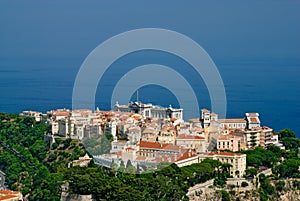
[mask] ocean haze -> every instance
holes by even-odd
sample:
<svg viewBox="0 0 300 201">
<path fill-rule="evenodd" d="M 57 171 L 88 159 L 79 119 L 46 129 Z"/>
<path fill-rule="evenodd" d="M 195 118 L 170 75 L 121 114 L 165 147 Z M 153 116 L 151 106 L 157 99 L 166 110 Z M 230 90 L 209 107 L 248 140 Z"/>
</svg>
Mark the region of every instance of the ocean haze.
<svg viewBox="0 0 300 201">
<path fill-rule="evenodd" d="M 288 127 L 295 131 L 300 138 L 299 112 L 300 106 L 300 79 L 300 49 L 299 2 L 295 1 L 276 2 L 272 1 L 242 3 L 238 1 L 219 2 L 215 1 L 200 2 L 196 1 L 186 2 L 177 1 L 153 2 L 142 1 L 116 2 L 91 1 L 83 3 L 79 1 L 37 1 L 15 2 L 8 0 L 2 0 L 0 6 L 0 111 L 18 113 L 24 110 L 32 110 L 45 111 L 57 108 L 71 108 L 72 100 L 72 91 L 77 72 L 87 55 L 102 42 L 115 35 L 135 28 L 155 27 L 173 30 L 186 35 L 194 40 L 206 50 L 212 58 L 219 70 L 225 86 L 227 97 L 227 117 L 242 117 L 245 112 L 259 112 L 263 124 L 278 130 Z M 170 67 L 188 69 L 180 59 L 155 53 L 142 52 L 138 55 L 129 56 L 113 64 L 111 71 L 103 82 L 107 82 L 111 89 L 114 85 L 110 80 L 117 80 L 118 76 L 117 69 L 121 67 L 125 69 L 154 61 L 159 64 L 166 64 Z M 141 89 L 139 99 L 146 102 L 150 101 L 156 104 L 164 106 L 172 105 L 178 107 L 178 102 L 172 94 L 165 89 L 154 86 L 149 86 Z M 184 70 L 183 74 L 190 79 L 197 90 L 200 107 L 210 108 L 210 102 L 207 89 L 201 78 L 194 77 L 193 72 Z M 98 89 L 96 96 L 96 102 L 100 109 L 110 110 L 109 93 L 109 88 L 102 91 Z M 193 108 L 184 108 L 188 110 Z"/>
</svg>

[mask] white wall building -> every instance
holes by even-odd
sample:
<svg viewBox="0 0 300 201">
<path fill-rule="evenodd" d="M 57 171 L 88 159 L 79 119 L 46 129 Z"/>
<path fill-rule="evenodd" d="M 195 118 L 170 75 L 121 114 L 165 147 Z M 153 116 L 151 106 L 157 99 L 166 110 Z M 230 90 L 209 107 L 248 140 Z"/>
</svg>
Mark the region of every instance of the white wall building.
<svg viewBox="0 0 300 201">
<path fill-rule="evenodd" d="M 123 112 L 128 112 L 141 114 L 144 118 L 149 117 L 163 119 L 174 118 L 179 119 L 183 119 L 183 109 L 179 108 L 174 108 L 170 105 L 168 108 L 158 107 L 160 106 L 155 106 L 150 103 L 146 104 L 139 102 L 129 103 L 129 105 L 119 105 L 118 102 L 117 102 L 114 107 L 115 112 L 116 111 Z"/>
</svg>

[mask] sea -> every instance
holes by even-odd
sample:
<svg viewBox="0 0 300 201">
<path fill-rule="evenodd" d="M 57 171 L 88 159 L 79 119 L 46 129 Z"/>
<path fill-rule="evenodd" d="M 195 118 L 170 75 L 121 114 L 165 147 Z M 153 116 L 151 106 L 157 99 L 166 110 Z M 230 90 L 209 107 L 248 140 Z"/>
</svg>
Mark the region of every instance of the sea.
<svg viewBox="0 0 300 201">
<path fill-rule="evenodd" d="M 235 58 L 212 58 L 219 72 L 225 87 L 227 102 L 227 109 L 226 118 L 239 118 L 244 117 L 246 112 L 256 112 L 260 114 L 261 124 L 272 128 L 276 131 L 286 128 L 291 128 L 300 138 L 300 58 L 244 58 L 239 57 Z M 62 56 L 50 57 L 27 57 L 1 58 L 0 63 L 0 111 L 10 113 L 19 113 L 25 110 L 32 110 L 44 112 L 59 108 L 72 108 L 72 92 L 75 79 L 84 60 L 86 55 L 67 57 Z M 142 65 L 152 63 L 169 66 L 175 70 L 187 80 L 197 95 L 199 108 L 212 109 L 208 90 L 203 80 L 185 60 L 166 53 L 146 51 L 147 52 L 136 52 L 125 56 L 115 61 L 100 80 L 95 98 L 96 105 L 102 110 L 110 110 L 112 91 L 118 80 L 130 70 Z M 139 88 L 139 90 L 131 95 L 131 101 L 149 102 L 164 107 L 180 107 L 179 101 L 173 93 L 166 87 L 157 85 L 153 82 Z M 184 109 L 184 119 L 197 118 L 200 115 L 188 116 L 196 109 L 192 106 Z M 171 79 L 168 74 L 164 76 L 166 80 Z"/>
</svg>

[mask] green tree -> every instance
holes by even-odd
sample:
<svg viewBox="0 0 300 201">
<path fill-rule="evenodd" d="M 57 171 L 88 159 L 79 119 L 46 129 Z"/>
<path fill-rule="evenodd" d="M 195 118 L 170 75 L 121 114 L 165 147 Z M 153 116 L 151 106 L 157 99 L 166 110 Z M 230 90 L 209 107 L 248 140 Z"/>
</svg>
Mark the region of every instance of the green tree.
<svg viewBox="0 0 300 201">
<path fill-rule="evenodd" d="M 286 128 L 284 129 L 280 131 L 279 131 L 278 135 L 279 139 L 284 139 L 282 138 L 290 137 L 295 138 L 296 136 L 294 132 L 290 129 L 288 128 Z"/>
<path fill-rule="evenodd" d="M 251 177 L 252 177 L 256 176 L 257 172 L 257 168 L 251 167 L 249 168 L 247 168 L 246 171 L 246 176 Z"/>
</svg>

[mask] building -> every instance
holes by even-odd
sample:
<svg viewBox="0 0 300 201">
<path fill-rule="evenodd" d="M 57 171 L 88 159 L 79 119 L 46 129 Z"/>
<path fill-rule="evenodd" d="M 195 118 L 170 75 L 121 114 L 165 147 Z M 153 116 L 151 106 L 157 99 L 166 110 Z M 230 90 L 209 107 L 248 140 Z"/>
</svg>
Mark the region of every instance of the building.
<svg viewBox="0 0 300 201">
<path fill-rule="evenodd" d="M 204 128 L 208 127 L 212 125 L 221 127 L 223 129 L 246 129 L 250 130 L 260 128 L 260 124 L 259 115 L 258 113 L 245 113 L 245 118 L 233 118 L 219 119 L 217 114 L 214 113 L 206 109 L 202 109 L 201 111 L 201 115 L 202 127 Z"/>
<path fill-rule="evenodd" d="M 148 142 L 140 141 L 138 144 L 139 149 L 137 152 L 137 156 L 144 156 L 151 160 L 167 156 L 171 155 L 175 155 L 178 154 L 180 149 L 179 146 L 171 144 L 163 144 L 156 142 Z"/>
<path fill-rule="evenodd" d="M 224 119 L 220 119 L 217 121 L 221 124 L 219 125 L 224 129 L 245 129 L 247 125 L 247 121 L 243 118 L 228 118 Z"/>
<path fill-rule="evenodd" d="M 197 152 L 206 152 L 207 148 L 207 144 L 204 137 L 199 136 L 195 135 L 193 135 L 179 134 L 176 139 L 176 145 L 177 145 L 183 148 L 188 149 L 192 149 L 196 151 Z"/>
<path fill-rule="evenodd" d="M 241 138 L 233 135 L 220 135 L 216 136 L 216 148 L 219 150 L 229 150 L 234 152 L 242 150 L 241 149 Z"/>
<path fill-rule="evenodd" d="M 255 129 L 251 130 L 247 130 L 243 131 L 243 132 L 246 137 L 246 145 L 247 149 L 249 149 L 259 146 L 260 144 L 261 139 L 260 138 L 261 133 L 261 129 Z"/>
<path fill-rule="evenodd" d="M 57 134 L 60 136 L 65 137 L 69 136 L 70 132 L 69 134 L 69 118 L 61 118 L 63 119 L 59 119 L 58 122 L 58 130 Z"/>
<path fill-rule="evenodd" d="M 144 128 L 143 132 L 142 130 L 141 140 L 143 141 L 156 142 L 158 140 L 157 137 L 158 133 L 155 128 L 149 126 L 149 127 Z"/>
<path fill-rule="evenodd" d="M 173 129 L 167 128 L 169 129 L 162 129 L 159 133 L 157 137 L 157 140 L 159 143 L 174 144 L 176 139 L 176 131 Z"/>
<path fill-rule="evenodd" d="M 190 165 L 195 163 L 199 163 L 208 158 L 215 160 L 219 160 L 222 163 L 228 163 L 232 166 L 229 171 L 231 176 L 235 178 L 241 178 L 245 175 L 246 167 L 246 154 L 235 153 L 231 152 L 215 152 L 205 153 L 198 155 L 196 155 L 191 152 L 190 151 L 188 155 L 181 155 L 185 157 L 183 157 L 178 159 L 175 163 L 180 167 Z"/>
<path fill-rule="evenodd" d="M 260 128 L 260 121 L 258 117 L 259 117 L 259 114 L 257 113 L 246 113 L 247 124 L 247 128 L 251 130 L 251 129 L 255 129 Z"/>
<path fill-rule="evenodd" d="M 129 140 L 131 144 L 135 144 L 140 141 L 141 137 L 141 128 L 138 126 L 134 125 L 130 127 L 129 126 L 127 133 L 127 137 Z"/>
<path fill-rule="evenodd" d="M 86 124 L 88 125 L 85 125 L 83 130 L 84 134 L 84 137 L 88 138 L 93 137 L 97 138 L 98 137 L 101 135 L 102 135 L 102 129 L 101 125 L 92 125 Z"/>
<path fill-rule="evenodd" d="M 203 109 L 202 108 L 201 113 L 202 127 L 205 128 L 210 126 L 211 120 L 211 111 L 207 110 L 208 109 Z"/>
<path fill-rule="evenodd" d="M 81 157 L 80 156 L 78 160 L 74 160 L 67 165 L 70 167 L 78 166 L 83 167 L 87 167 L 90 162 L 90 161 L 93 159 L 89 157 L 88 154 L 85 154 L 85 156 Z"/>
<path fill-rule="evenodd" d="M 159 106 L 152 105 L 151 103 L 146 104 L 139 102 L 132 102 L 127 105 L 121 105 L 120 106 L 118 102 L 114 105 L 114 110 L 120 112 L 125 112 L 136 113 L 140 114 L 145 118 L 149 117 L 153 118 L 166 119 L 170 118 L 183 119 L 183 109 L 179 108 L 174 108 L 170 105 L 168 108 L 164 108 Z"/>
<path fill-rule="evenodd" d="M 233 166 L 231 167 L 230 168 L 230 175 L 236 178 L 240 178 L 244 176 L 246 168 L 246 154 L 235 153 L 231 152 L 212 152 L 204 154 L 203 155 L 199 157 L 203 159 L 201 161 L 205 159 L 206 158 L 210 158 L 216 160 L 218 160 L 223 163 L 228 163 Z"/>
<path fill-rule="evenodd" d="M 55 134 L 59 134 L 59 122 L 60 120 L 64 120 L 68 119 L 71 113 L 70 112 L 68 109 L 60 109 L 52 111 L 51 111 L 47 113 L 50 117 L 51 116 L 50 122 L 49 122 L 51 125 L 52 130 L 52 134 L 57 135 Z M 66 132 L 63 132 L 64 136 Z"/>
<path fill-rule="evenodd" d="M 273 135 L 273 130 L 271 128 L 264 126 L 261 128 L 260 139 L 260 146 L 265 147 L 270 141 L 271 143 L 272 133 Z"/>
<path fill-rule="evenodd" d="M 38 122 L 42 121 L 43 117 L 43 114 L 41 112 L 31 111 L 22 111 L 24 112 L 20 113 L 20 116 L 29 116 L 34 118 L 36 122 Z"/>
</svg>

